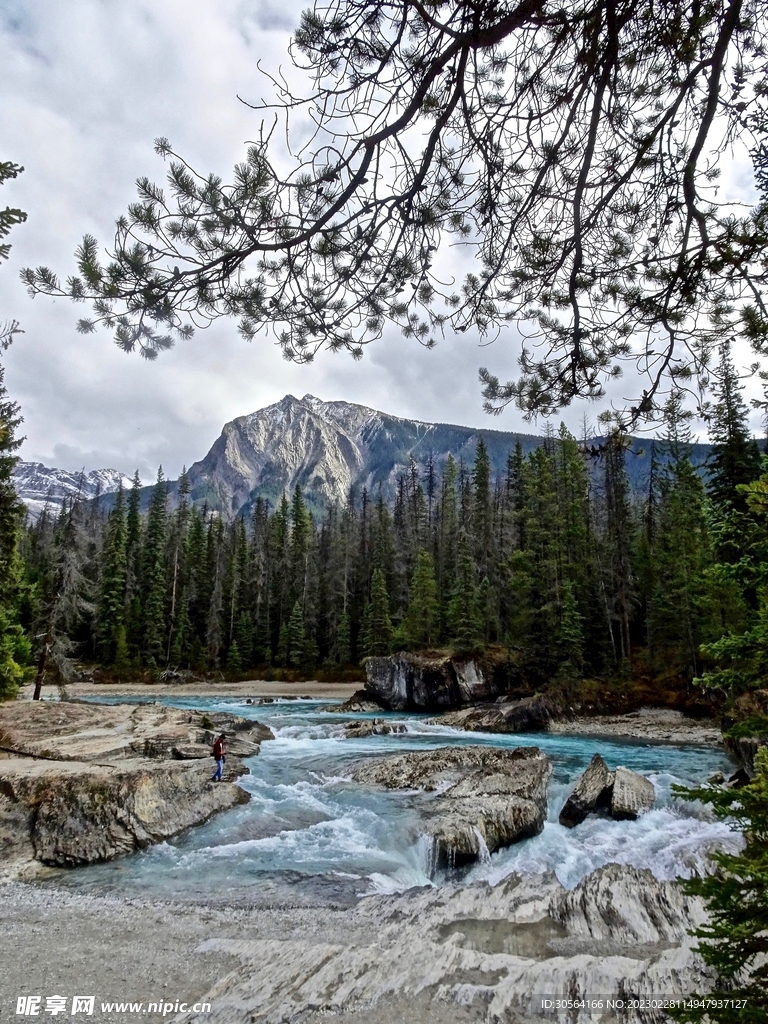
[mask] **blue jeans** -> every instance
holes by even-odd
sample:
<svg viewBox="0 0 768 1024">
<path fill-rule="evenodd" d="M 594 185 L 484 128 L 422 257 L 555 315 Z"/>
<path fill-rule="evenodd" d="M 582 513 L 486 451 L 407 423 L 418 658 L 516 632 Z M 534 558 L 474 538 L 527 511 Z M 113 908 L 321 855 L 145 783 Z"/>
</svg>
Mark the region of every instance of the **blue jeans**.
<svg viewBox="0 0 768 1024">
<path fill-rule="evenodd" d="M 217 759 L 216 764 L 217 766 L 216 771 L 212 777 L 212 781 L 222 781 L 222 774 L 224 766 L 224 760 L 222 757 L 221 759 Z"/>
</svg>

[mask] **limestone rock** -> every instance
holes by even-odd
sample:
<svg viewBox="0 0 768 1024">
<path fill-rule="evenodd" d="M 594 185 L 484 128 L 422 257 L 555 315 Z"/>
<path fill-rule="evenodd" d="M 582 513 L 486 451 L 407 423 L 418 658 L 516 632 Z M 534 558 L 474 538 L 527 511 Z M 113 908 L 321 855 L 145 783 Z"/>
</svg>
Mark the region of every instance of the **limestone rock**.
<svg viewBox="0 0 768 1024">
<path fill-rule="evenodd" d="M 686 896 L 677 883 L 657 880 L 650 870 L 615 864 L 609 864 L 585 877 L 573 890 L 560 893 L 552 900 L 549 916 L 565 928 L 570 937 L 614 942 L 618 945 L 680 943 L 684 941 L 690 928 L 700 926 L 706 919 L 704 904 L 698 897 Z"/>
<path fill-rule="evenodd" d="M 388 657 L 375 657 L 366 659 L 366 676 L 365 691 L 385 707 L 392 710 L 447 710 L 460 707 L 465 704 L 495 698 L 501 692 L 491 679 L 487 679 L 478 664 L 471 659 L 433 658 L 402 652 Z"/>
<path fill-rule="evenodd" d="M 613 818 L 619 820 L 633 820 L 653 806 L 655 799 L 655 792 L 652 782 L 635 772 L 623 767 L 617 767 L 611 795 L 610 812 Z"/>
<path fill-rule="evenodd" d="M 601 755 L 596 752 L 585 771 L 580 777 L 565 803 L 559 815 L 559 823 L 571 828 L 584 821 L 587 815 L 599 807 L 609 807 L 613 777 Z"/>
<path fill-rule="evenodd" d="M 495 733 L 546 732 L 550 722 L 560 712 L 548 697 L 535 696 L 501 703 L 485 704 L 446 713 L 433 721 L 439 724 L 470 731 Z"/>
<path fill-rule="evenodd" d="M 393 733 L 403 733 L 407 730 L 403 723 L 389 723 L 382 719 L 376 719 L 351 722 L 345 724 L 345 738 L 363 738 L 374 735 L 387 735 Z"/>
<path fill-rule="evenodd" d="M 432 842 L 431 871 L 463 867 L 507 845 L 542 832 L 546 814 L 546 788 L 552 769 L 549 759 L 536 747 L 503 750 L 480 746 L 462 746 L 395 755 L 363 766 L 354 775 L 355 781 L 384 786 L 390 789 L 420 789 L 437 794 L 430 804 L 426 820 L 426 831 Z"/>
<path fill-rule="evenodd" d="M 223 731 L 228 734 L 228 750 L 239 757 L 255 756 L 259 751 L 259 743 L 275 738 L 270 729 L 256 721 L 225 713 L 192 711 L 155 704 L 102 705 L 89 702 L 15 701 L 0 705 L 0 747 L 16 756 L 28 756 L 60 761 L 106 761 L 128 757 L 145 757 L 164 760 L 178 757 L 174 750 L 200 745 L 210 748 L 216 736 Z"/>
<path fill-rule="evenodd" d="M 30 861 L 59 866 L 75 866 L 110 859 L 164 839 L 249 799 L 247 792 L 232 783 L 248 770 L 239 758 L 259 754 L 259 743 L 273 734 L 258 723 L 228 715 L 211 715 L 152 704 L 111 706 L 82 702 L 16 701 L 0 706 L 0 744 L 6 755 L 0 762 L 0 866 L 6 870 L 23 871 Z M 210 783 L 214 767 L 210 744 L 219 731 L 228 732 L 230 739 L 223 783 Z"/>
<path fill-rule="evenodd" d="M 248 793 L 229 782 L 210 783 L 211 765 L 197 762 L 167 762 L 125 759 L 120 767 L 105 767 L 85 763 L 44 761 L 13 757 L 0 763 L 0 846 L 4 860 L 33 858 L 47 865 L 70 867 L 99 862 L 132 852 L 201 823 L 215 813 L 248 801 Z M 246 770 L 232 758 L 227 765 L 230 778 Z"/>
<path fill-rule="evenodd" d="M 683 896 L 675 882 L 658 882 L 650 872 L 612 864 L 589 875 L 570 893 L 550 874 L 509 878 L 500 884 L 426 887 L 400 894 L 362 898 L 352 912 L 277 938 L 272 919 L 232 939 L 212 937 L 199 950 L 237 957 L 241 966 L 219 981 L 211 994 L 212 1013 L 183 1015 L 182 1024 L 284 1024 L 289 1021 L 348 1018 L 371 1024 L 390 1024 L 395 1021 L 464 1021 L 525 1022 L 542 1021 L 540 997 L 648 998 L 649 1002 L 621 1017 L 629 1024 L 660 1024 L 664 1014 L 649 1000 L 713 991 L 716 979 L 693 950 L 696 941 L 686 931 L 703 923 L 703 908 L 697 899 Z M 551 1019 L 590 1024 L 615 1018 L 578 1005 Z"/>
<path fill-rule="evenodd" d="M 374 712 L 382 710 L 387 710 L 387 706 L 377 697 L 377 694 L 372 691 L 361 689 L 356 691 L 349 699 L 340 704 L 336 704 L 328 705 L 320 709 L 326 711 L 337 713 L 359 713 Z"/>
</svg>

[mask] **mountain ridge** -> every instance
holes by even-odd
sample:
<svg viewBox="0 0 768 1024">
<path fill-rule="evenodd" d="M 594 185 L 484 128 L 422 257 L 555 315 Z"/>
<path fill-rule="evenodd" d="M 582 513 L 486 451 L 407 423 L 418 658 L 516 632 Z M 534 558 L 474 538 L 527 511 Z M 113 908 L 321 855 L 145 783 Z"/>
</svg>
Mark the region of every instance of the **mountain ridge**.
<svg viewBox="0 0 768 1024">
<path fill-rule="evenodd" d="M 248 513 L 259 495 L 273 505 L 300 485 L 310 507 L 317 512 L 332 504 L 344 504 L 352 490 L 393 500 L 400 476 L 408 470 L 412 458 L 423 473 L 430 459 L 439 478 L 449 453 L 468 468 L 473 464 L 477 442 L 482 435 L 488 450 L 493 478 L 504 474 L 509 453 L 519 441 L 525 455 L 545 442 L 544 436 L 404 418 L 346 401 L 327 402 L 308 394 L 300 399 L 288 394 L 275 403 L 227 422 L 206 455 L 187 469 L 193 501 L 220 513 L 227 521 Z M 98 488 L 107 497 L 126 479 L 115 470 L 96 470 L 85 476 L 47 468 L 38 463 L 20 463 L 13 473 L 17 491 L 34 515 L 45 502 L 55 506 L 86 479 L 94 497 Z M 629 478 L 635 493 L 647 486 L 650 463 L 649 451 L 657 442 L 634 442 L 627 464 Z M 702 466 L 711 446 L 699 443 L 691 445 L 693 462 Z M 171 504 L 177 501 L 178 481 L 167 482 Z M 143 505 L 147 502 L 153 486 L 142 487 Z"/>
</svg>

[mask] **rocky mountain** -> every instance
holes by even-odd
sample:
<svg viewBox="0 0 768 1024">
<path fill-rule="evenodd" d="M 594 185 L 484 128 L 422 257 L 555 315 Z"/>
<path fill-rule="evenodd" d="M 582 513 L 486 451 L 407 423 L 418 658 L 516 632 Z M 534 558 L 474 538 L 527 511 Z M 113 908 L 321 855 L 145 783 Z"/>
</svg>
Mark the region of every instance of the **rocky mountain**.
<svg viewBox="0 0 768 1024">
<path fill-rule="evenodd" d="M 60 507 L 65 498 L 79 494 L 86 498 L 92 498 L 99 494 L 104 494 L 116 491 L 121 481 L 124 487 L 130 487 L 130 480 L 117 470 L 107 469 L 76 473 L 47 467 L 40 463 L 20 461 L 15 467 L 12 476 L 16 492 L 25 504 L 33 518 L 37 518 L 45 507 L 55 513 Z"/>
<path fill-rule="evenodd" d="M 404 419 L 346 402 L 325 402 L 308 394 L 300 400 L 289 395 L 273 405 L 227 423 L 206 457 L 188 469 L 193 499 L 198 503 L 205 501 L 229 518 L 247 509 L 259 494 L 274 503 L 284 491 L 290 494 L 298 483 L 312 507 L 322 507 L 333 502 L 344 503 L 352 488 L 393 499 L 399 477 L 407 471 L 412 456 L 423 470 L 431 455 L 439 475 L 449 453 L 469 467 L 473 461 L 478 438 L 482 434 L 488 446 L 494 470 L 501 472 L 513 444 L 519 439 L 527 452 L 541 443 L 541 437 Z"/>
<path fill-rule="evenodd" d="M 407 472 L 413 458 L 422 476 L 431 459 L 439 479 L 449 453 L 468 470 L 473 464 L 478 440 L 482 436 L 487 446 L 494 476 L 504 475 L 508 456 L 518 441 L 526 454 L 543 443 L 542 436 L 400 418 L 360 405 L 341 401 L 325 402 L 309 394 L 300 399 L 288 395 L 275 404 L 228 422 L 206 456 L 188 469 L 192 500 L 220 512 L 227 520 L 249 512 L 258 495 L 275 504 L 284 492 L 290 494 L 298 484 L 311 507 L 318 512 L 332 503 L 344 503 L 353 488 L 359 495 L 364 487 L 372 497 L 394 498 L 400 477 Z M 110 470 L 96 471 L 85 477 L 23 462 L 16 469 L 17 491 L 32 510 L 56 501 L 80 486 L 94 495 L 99 484 L 103 493 L 116 490 L 121 474 Z M 637 439 L 626 459 L 632 488 L 639 493 L 647 486 L 653 441 Z M 693 462 L 704 463 L 708 445 L 693 445 Z M 168 483 L 172 503 L 177 497 L 177 481 Z M 147 502 L 152 488 L 146 487 L 142 498 Z"/>
</svg>

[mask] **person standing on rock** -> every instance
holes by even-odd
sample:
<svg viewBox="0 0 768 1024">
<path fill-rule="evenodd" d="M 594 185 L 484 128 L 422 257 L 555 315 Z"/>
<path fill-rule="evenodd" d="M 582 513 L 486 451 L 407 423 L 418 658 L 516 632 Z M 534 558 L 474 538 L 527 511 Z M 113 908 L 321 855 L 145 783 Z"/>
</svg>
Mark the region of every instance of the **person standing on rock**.
<svg viewBox="0 0 768 1024">
<path fill-rule="evenodd" d="M 217 767 L 211 781 L 221 781 L 225 760 L 225 746 L 226 734 L 222 733 L 216 740 L 213 745 L 213 756 L 216 761 Z"/>
</svg>

